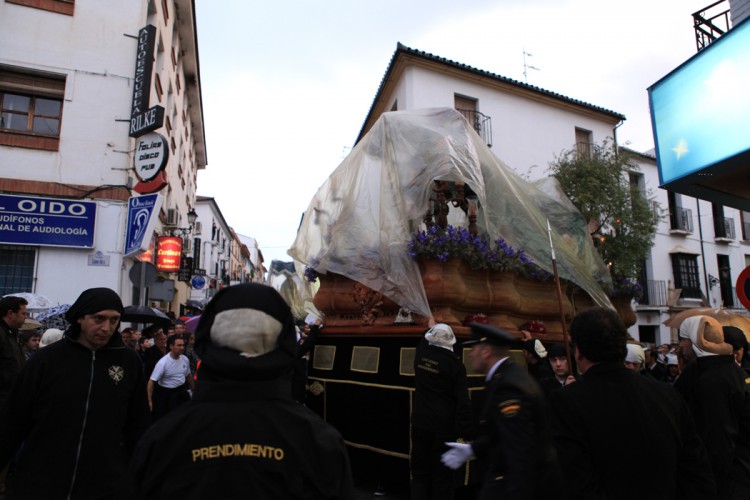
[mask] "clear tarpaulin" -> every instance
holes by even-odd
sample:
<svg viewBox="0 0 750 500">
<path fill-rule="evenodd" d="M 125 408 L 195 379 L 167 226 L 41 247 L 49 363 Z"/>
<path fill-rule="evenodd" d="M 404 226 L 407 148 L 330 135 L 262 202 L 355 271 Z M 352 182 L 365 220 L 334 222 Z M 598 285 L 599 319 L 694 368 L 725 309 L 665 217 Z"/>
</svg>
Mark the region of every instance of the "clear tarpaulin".
<svg viewBox="0 0 750 500">
<path fill-rule="evenodd" d="M 608 271 L 594 247 L 584 219 L 562 192 L 553 178 L 530 184 L 521 178 L 494 155 L 462 115 L 452 108 L 385 112 L 317 192 L 305 213 L 295 241 L 287 253 L 300 263 L 323 274 L 330 272 L 345 276 L 381 293 L 401 306 L 427 317 L 431 315 L 417 262 L 409 255 L 409 242 L 416 231 L 425 228 L 424 217 L 430 206 L 430 198 L 435 180 L 466 183 L 478 197 L 477 224 L 480 233 L 487 233 L 492 239 L 502 236 L 511 246 L 522 249 L 540 268 L 553 273 L 547 224 L 549 220 L 560 277 L 578 285 L 600 305 L 611 306 L 600 284 L 611 285 Z"/>
</svg>

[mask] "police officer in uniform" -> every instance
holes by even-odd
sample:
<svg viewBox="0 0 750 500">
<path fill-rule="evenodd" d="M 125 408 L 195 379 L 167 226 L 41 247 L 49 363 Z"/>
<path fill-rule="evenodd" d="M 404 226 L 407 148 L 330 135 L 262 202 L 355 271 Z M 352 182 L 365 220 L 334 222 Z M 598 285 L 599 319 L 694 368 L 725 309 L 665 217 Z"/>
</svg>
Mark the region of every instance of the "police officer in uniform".
<svg viewBox="0 0 750 500">
<path fill-rule="evenodd" d="M 354 497 L 348 454 L 340 434 L 309 409 L 292 400 L 290 385 L 297 348 L 294 320 L 289 307 L 274 288 L 256 283 L 246 283 L 221 289 L 206 307 L 197 328 L 195 348 L 201 359 L 193 400 L 179 407 L 154 424 L 144 435 L 136 448 L 129 470 L 129 499 L 167 499 L 206 498 L 235 499 L 256 498 L 284 500 L 302 498 L 348 499 Z"/>
<path fill-rule="evenodd" d="M 423 338 L 417 346 L 414 360 L 415 388 L 412 416 L 411 483 L 411 500 L 426 500 L 430 499 L 449 500 L 454 498 L 454 474 L 440 462 L 441 454 L 447 450 L 445 441 L 456 441 L 459 437 L 465 440 L 473 437 L 473 422 L 468 390 L 466 369 L 453 347 L 456 342 L 455 334 L 449 325 L 440 323 L 427 330 Z"/>
<path fill-rule="evenodd" d="M 509 357 L 511 346 L 517 345 L 515 337 L 502 329 L 484 324 L 471 324 L 471 338 L 462 345 L 471 345 L 471 357 L 474 370 L 486 374 L 485 402 L 480 420 L 479 437 L 471 444 L 447 443 L 452 449 L 442 456 L 443 463 L 452 468 L 457 468 L 472 456 L 488 459 L 488 473 L 479 495 L 479 500 L 500 499 L 547 499 L 557 496 L 562 483 L 557 456 L 550 437 L 543 393 L 524 367 L 517 365 Z"/>
</svg>

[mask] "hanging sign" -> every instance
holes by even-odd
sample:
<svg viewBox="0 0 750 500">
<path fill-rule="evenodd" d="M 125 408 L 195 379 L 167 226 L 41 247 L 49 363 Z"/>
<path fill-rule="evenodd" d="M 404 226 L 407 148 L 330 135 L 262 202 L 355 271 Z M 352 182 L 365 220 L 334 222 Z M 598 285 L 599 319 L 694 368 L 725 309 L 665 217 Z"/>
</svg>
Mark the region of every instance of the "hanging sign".
<svg viewBox="0 0 750 500">
<path fill-rule="evenodd" d="M 135 173 L 142 182 L 147 182 L 153 179 L 165 168 L 169 155 L 169 150 L 166 138 L 160 134 L 155 132 L 150 132 L 138 138 L 136 142 L 134 165 Z"/>
<path fill-rule="evenodd" d="M 128 208 L 124 256 L 129 256 L 147 250 L 149 245 L 162 203 L 162 197 L 158 194 L 150 194 L 152 195 L 138 196 L 131 197 L 128 201 Z"/>
<path fill-rule="evenodd" d="M 172 272 L 177 272 L 180 270 L 182 251 L 182 246 L 183 240 L 179 237 L 158 237 L 156 265 L 157 271 Z"/>
</svg>

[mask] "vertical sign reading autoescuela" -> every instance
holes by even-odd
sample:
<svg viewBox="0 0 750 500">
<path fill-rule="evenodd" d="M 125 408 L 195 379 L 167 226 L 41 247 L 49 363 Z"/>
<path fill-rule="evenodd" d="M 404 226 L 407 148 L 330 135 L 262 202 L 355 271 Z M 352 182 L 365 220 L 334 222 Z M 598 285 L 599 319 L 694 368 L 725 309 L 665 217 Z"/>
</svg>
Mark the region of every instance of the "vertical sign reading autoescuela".
<svg viewBox="0 0 750 500">
<path fill-rule="evenodd" d="M 160 106 L 149 107 L 150 94 L 154 60 L 154 52 L 156 37 L 156 28 L 152 25 L 147 25 L 139 31 L 135 70 L 133 96 L 131 106 L 130 137 L 137 137 L 161 127 L 164 120 L 164 108 Z"/>
</svg>

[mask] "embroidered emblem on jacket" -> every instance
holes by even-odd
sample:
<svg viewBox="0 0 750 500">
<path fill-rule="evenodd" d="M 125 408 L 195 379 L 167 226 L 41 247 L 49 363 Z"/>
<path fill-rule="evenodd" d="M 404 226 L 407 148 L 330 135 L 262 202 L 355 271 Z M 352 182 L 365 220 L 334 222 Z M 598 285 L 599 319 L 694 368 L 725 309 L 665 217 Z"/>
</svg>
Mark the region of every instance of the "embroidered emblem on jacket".
<svg viewBox="0 0 750 500">
<path fill-rule="evenodd" d="M 124 369 L 120 366 L 114 365 L 109 367 L 108 372 L 109 376 L 116 384 L 120 382 L 124 377 Z"/>
<path fill-rule="evenodd" d="M 517 399 L 511 399 L 503 402 L 498 405 L 499 413 L 504 417 L 512 417 L 519 413 L 521 409 L 521 401 Z"/>
</svg>

